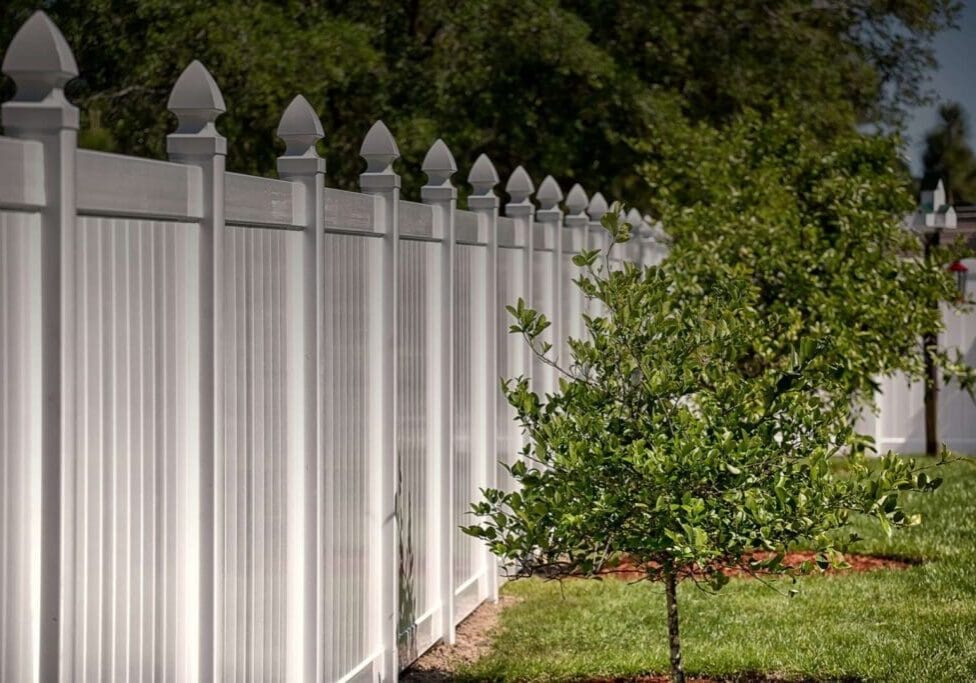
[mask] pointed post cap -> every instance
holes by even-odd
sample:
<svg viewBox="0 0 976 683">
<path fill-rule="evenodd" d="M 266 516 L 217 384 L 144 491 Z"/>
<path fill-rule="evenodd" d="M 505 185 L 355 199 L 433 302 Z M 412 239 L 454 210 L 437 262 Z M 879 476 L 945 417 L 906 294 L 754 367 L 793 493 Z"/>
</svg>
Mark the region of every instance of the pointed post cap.
<svg viewBox="0 0 976 683">
<path fill-rule="evenodd" d="M 468 176 L 468 182 L 472 187 L 475 194 L 481 195 L 490 194 L 500 180 L 497 171 L 490 159 L 486 154 L 482 153 L 477 159 L 471 169 Z"/>
<path fill-rule="evenodd" d="M 16 83 L 17 91 L 13 101 L 42 101 L 53 91 L 62 89 L 64 85 L 79 73 L 74 56 L 62 33 L 43 11 L 38 10 L 21 26 L 9 44 L 0 69 Z"/>
<path fill-rule="evenodd" d="M 387 127 L 382 121 L 378 120 L 373 125 L 368 132 L 361 147 L 360 155 L 367 163 L 367 173 L 377 173 L 392 172 L 392 164 L 400 155 L 399 150 L 393 136 Z"/>
<path fill-rule="evenodd" d="M 562 192 L 558 184 L 553 177 L 550 175 L 545 178 L 536 194 L 536 199 L 539 201 L 541 210 L 550 210 L 555 209 L 558 204 L 563 198 Z"/>
<path fill-rule="evenodd" d="M 598 192 L 593 195 L 586 210 L 591 220 L 598 221 L 608 212 L 608 204 L 602 193 Z"/>
<path fill-rule="evenodd" d="M 320 120 L 313 108 L 304 96 L 299 94 L 290 103 L 283 114 L 277 129 L 277 136 L 286 143 L 285 157 L 318 156 L 315 147 L 316 142 L 324 137 L 324 131 Z"/>
<path fill-rule="evenodd" d="M 588 200 L 585 192 L 579 183 L 573 185 L 568 194 L 566 200 L 566 207 L 570 214 L 575 215 L 583 215 L 587 208 Z"/>
<path fill-rule="evenodd" d="M 457 170 L 457 165 L 454 157 L 449 148 L 443 140 L 439 138 L 433 144 L 428 151 L 422 163 L 422 170 L 428 177 L 428 185 L 442 185 L 449 183 L 449 179 Z"/>
<path fill-rule="evenodd" d="M 505 187 L 506 192 L 510 195 L 512 203 L 520 203 L 526 201 L 529 196 L 534 192 L 535 187 L 529 175 L 520 164 L 512 173 Z"/>
<path fill-rule="evenodd" d="M 194 60 L 181 74 L 174 85 L 166 106 L 178 119 L 177 133 L 200 133 L 212 126 L 219 116 L 226 111 L 226 106 L 219 88 L 210 73 L 198 60 Z"/>
<path fill-rule="evenodd" d="M 625 220 L 631 225 L 633 230 L 636 231 L 639 229 L 643 221 L 642 217 L 636 208 L 632 208 L 626 213 Z"/>
</svg>

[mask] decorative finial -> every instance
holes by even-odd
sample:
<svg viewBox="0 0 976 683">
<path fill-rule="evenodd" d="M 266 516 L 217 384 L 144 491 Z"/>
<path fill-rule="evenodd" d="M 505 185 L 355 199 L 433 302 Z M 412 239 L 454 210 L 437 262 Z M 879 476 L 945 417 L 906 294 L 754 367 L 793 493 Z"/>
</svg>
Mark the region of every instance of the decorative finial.
<svg viewBox="0 0 976 683">
<path fill-rule="evenodd" d="M 587 212 L 592 221 L 600 221 L 604 215 L 608 212 L 608 204 L 602 193 L 598 192 L 593 195 L 590 201 Z"/>
<path fill-rule="evenodd" d="M 550 175 L 545 178 L 536 194 L 536 198 L 540 204 L 540 209 L 545 211 L 555 209 L 558 204 L 563 198 L 562 192 L 558 184 L 553 177 Z"/>
<path fill-rule="evenodd" d="M 512 173 L 506 185 L 505 189 L 511 198 L 511 203 L 515 204 L 525 202 L 535 189 L 534 185 L 529 175 L 522 166 L 518 166 Z"/>
<path fill-rule="evenodd" d="M 381 173 L 391 171 L 392 162 L 400 156 L 397 145 L 390 131 L 382 121 L 377 121 L 370 129 L 365 138 L 360 151 L 360 156 L 367 161 L 367 173 Z"/>
<path fill-rule="evenodd" d="M 63 86 L 79 73 L 73 54 L 62 33 L 43 11 L 38 10 L 23 24 L 14 36 L 8 47 L 0 70 L 12 78 L 18 88 L 13 101 L 42 101 L 53 93 L 63 97 Z"/>
<path fill-rule="evenodd" d="M 216 133 L 214 123 L 219 116 L 226 111 L 224 100 L 218 86 L 209 72 L 199 61 L 194 60 L 181 74 L 174 85 L 166 106 L 178 119 L 177 134 L 200 134 L 212 130 Z"/>
<path fill-rule="evenodd" d="M 277 131 L 277 136 L 286 143 L 285 157 L 314 157 L 318 156 L 315 146 L 316 142 L 324 137 L 324 131 L 320 120 L 313 108 L 304 96 L 299 94 L 289 104 L 282 116 Z"/>
<path fill-rule="evenodd" d="M 567 209 L 570 214 L 583 216 L 588 204 L 587 195 L 579 183 L 573 185 L 566 198 L 566 205 Z"/>
<path fill-rule="evenodd" d="M 457 170 L 457 165 L 452 153 L 442 139 L 437 139 L 426 154 L 422 164 L 422 170 L 428 177 L 428 185 L 443 185 L 450 183 L 450 178 Z"/>
<path fill-rule="evenodd" d="M 484 195 L 492 193 L 493 189 L 499 182 L 499 176 L 492 162 L 486 154 L 481 154 L 477 159 L 468 175 L 468 182 L 472 187 L 475 194 L 480 195 Z"/>
<path fill-rule="evenodd" d="M 631 226 L 634 232 L 638 231 L 642 223 L 642 218 L 640 214 L 636 208 L 631 208 L 626 215 L 626 220 Z"/>
</svg>

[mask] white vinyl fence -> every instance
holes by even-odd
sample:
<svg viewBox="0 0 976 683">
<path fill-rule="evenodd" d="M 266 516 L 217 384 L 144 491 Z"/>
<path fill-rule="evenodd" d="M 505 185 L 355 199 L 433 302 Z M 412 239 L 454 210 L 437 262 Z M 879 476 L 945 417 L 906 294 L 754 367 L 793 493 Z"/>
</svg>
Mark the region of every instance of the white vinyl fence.
<svg viewBox="0 0 976 683">
<path fill-rule="evenodd" d="M 925 453 L 926 443 L 924 398 L 924 384 L 920 381 L 910 382 L 901 374 L 881 380 L 881 390 L 876 398 L 879 410 L 877 415 L 866 414 L 859 425 L 859 430 L 874 437 L 879 452 L 892 451 L 905 454 Z M 964 454 L 976 454 L 976 404 L 971 397 L 953 383 L 941 386 L 938 397 L 938 440 L 952 450 Z M 959 350 L 969 365 L 976 365 L 976 311 L 961 312 L 944 308 L 943 318 L 946 328 L 939 336 L 940 347 Z M 971 272 L 976 271 L 976 259 L 968 259 L 963 262 L 968 265 Z"/>
<path fill-rule="evenodd" d="M 504 305 L 522 296 L 553 317 L 556 334 L 578 333 L 580 302 L 571 254 L 603 238 L 595 223 L 608 208 L 600 194 L 590 202 L 578 186 L 569 194 L 565 219 L 560 188 L 547 177 L 532 204 L 533 183 L 520 167 L 507 182 L 511 201 L 500 217 L 495 168 L 484 155 L 470 168 L 468 210 L 456 209 L 455 162 L 444 142 L 435 142 L 422 166 L 429 179 L 420 204 L 400 198 L 396 143 L 382 122 L 372 126 L 362 146 L 361 194 L 324 187 L 325 162 L 314 151 L 324 131 L 307 101 L 298 95 L 283 114 L 278 135 L 287 145 L 276 180 L 225 172 L 226 141 L 213 125 L 226 106 L 207 69 L 195 61 L 180 76 L 168 101 L 179 127 L 168 138 L 169 162 L 79 150 L 76 145 L 78 110 L 65 99 L 62 86 L 79 72 L 58 28 L 40 11 L 25 24 L 7 49 L 2 69 L 18 86 L 14 99 L 3 104 L 0 175 L 0 682 L 395 680 L 399 671 L 438 639 L 453 640 L 455 625 L 481 602 L 497 596 L 498 571 L 483 545 L 457 530 L 480 487 L 499 484 L 500 466 L 518 452 L 522 437 L 498 389 L 498 378 L 530 373 L 541 390 L 554 386 L 548 368 L 532 367 L 527 347 L 508 332 Z M 619 258 L 657 263 L 663 250 L 645 224 L 643 241 L 626 245 Z"/>
</svg>

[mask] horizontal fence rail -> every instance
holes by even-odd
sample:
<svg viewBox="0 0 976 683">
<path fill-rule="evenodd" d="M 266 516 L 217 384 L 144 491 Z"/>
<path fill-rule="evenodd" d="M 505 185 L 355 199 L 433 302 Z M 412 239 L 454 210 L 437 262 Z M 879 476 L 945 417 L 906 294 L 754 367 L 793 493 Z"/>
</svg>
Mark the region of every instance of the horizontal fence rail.
<svg viewBox="0 0 976 683">
<path fill-rule="evenodd" d="M 481 543 L 459 531 L 482 487 L 509 486 L 503 465 L 514 462 L 524 438 L 499 388 L 499 377 L 529 375 L 540 391 L 553 391 L 556 377 L 512 334 L 504 307 L 521 297 L 553 317 L 552 340 L 565 357 L 564 338 L 583 333 L 573 254 L 603 241 L 599 221 L 608 203 L 575 185 L 565 201 L 554 178 L 546 177 L 538 192 L 522 167 L 507 180 L 508 205 L 500 206 L 496 168 L 482 154 L 466 176 L 473 191 L 461 210 L 452 178 L 459 169 L 448 147 L 438 139 L 422 164 L 428 179 L 418 203 L 400 197 L 396 141 L 380 121 L 365 135 L 360 193 L 324 187 L 325 162 L 314 148 L 325 132 L 309 103 L 298 95 L 283 113 L 277 135 L 286 143 L 275 180 L 225 171 L 226 142 L 214 125 L 226 105 L 217 85 L 200 62 L 190 64 L 175 83 L 167 104 L 179 123 L 167 141 L 167 162 L 77 149 L 78 110 L 64 98 L 63 86 L 79 73 L 70 49 L 48 17 L 39 11 L 23 26 L 6 51 L 3 69 L 18 85 L 14 99 L 3 104 L 4 137 L 0 137 L 0 620 L 0 681 L 389 681 L 437 641 L 453 642 L 457 623 L 498 592 L 499 567 Z M 622 247 L 615 261 L 655 262 L 666 248 L 640 216 L 643 240 Z"/>
</svg>

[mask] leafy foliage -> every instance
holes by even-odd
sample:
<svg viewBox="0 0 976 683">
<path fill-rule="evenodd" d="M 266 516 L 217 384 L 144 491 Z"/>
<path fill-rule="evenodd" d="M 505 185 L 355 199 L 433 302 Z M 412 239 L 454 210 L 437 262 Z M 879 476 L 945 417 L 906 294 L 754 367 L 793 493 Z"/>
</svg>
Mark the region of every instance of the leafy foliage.
<svg viewBox="0 0 976 683">
<path fill-rule="evenodd" d="M 560 368 L 541 336 L 550 325 L 543 315 L 519 302 L 509 309 L 515 320 L 511 331 L 522 334 L 538 355 L 561 370 L 558 392 L 541 398 L 524 376 L 504 383 L 504 391 L 528 437 L 523 457 L 508 469 L 516 486 L 511 492 L 490 489 L 471 508 L 481 521 L 463 530 L 484 541 L 518 575 L 593 576 L 626 558 L 642 568 L 647 579 L 666 582 L 673 681 L 683 681 L 675 588 L 676 578 L 704 576 L 710 589 L 720 590 L 729 581 L 722 568 L 733 566 L 776 573 L 813 571 L 814 565 L 784 566 L 784 551 L 802 541 L 818 549 L 817 563 L 822 569 L 837 561 L 836 531 L 847 526 L 853 513 L 873 514 L 886 529 L 919 523 L 901 509 L 900 491 L 934 489 L 941 483 L 911 461 L 888 454 L 877 469 L 868 468 L 863 460 L 864 440 L 853 431 L 849 401 L 834 398 L 846 394 L 850 371 L 829 336 L 799 336 L 795 311 L 764 306 L 765 289 L 744 267 L 716 262 L 708 279 L 676 260 L 643 270 L 629 263 L 613 271 L 598 251 L 585 251 L 574 259 L 584 272 L 576 284 L 602 314 L 584 316 L 587 337 L 568 341 L 572 364 Z M 615 244 L 628 240 L 632 229 L 612 211 L 602 219 Z M 849 452 L 849 467 L 840 475 L 831 470 L 831 458 Z M 773 551 L 772 559 L 757 561 L 750 556 L 756 550 Z"/>
<path fill-rule="evenodd" d="M 899 505 L 899 490 L 933 488 L 939 484 L 908 460 L 890 456 L 877 471 L 868 469 L 855 454 L 847 471 L 837 476 L 828 465 L 831 458 L 859 441 L 851 428 L 849 407 L 832 399 L 833 388 L 845 381 L 846 371 L 826 349 L 827 341 L 800 340 L 787 355 L 779 352 L 795 324 L 791 316 L 766 312 L 758 305 L 763 290 L 728 268 L 708 284 L 670 264 L 643 270 L 630 263 L 615 271 L 598 264 L 599 254 L 591 250 L 577 259 L 587 272 L 577 282 L 588 298 L 601 304 L 606 315 L 585 317 L 588 339 L 571 340 L 572 359 L 555 394 L 539 398 L 524 377 L 505 383 L 505 392 L 528 436 L 525 458 L 509 468 L 518 485 L 513 492 L 489 491 L 473 509 L 483 520 L 466 531 L 484 540 L 519 573 L 592 574 L 613 565 L 622 553 L 646 568 L 648 578 L 657 579 L 670 570 L 683 574 L 698 566 L 711 573 L 713 588 L 720 588 L 726 578 L 714 568 L 742 563 L 752 550 L 782 551 L 799 540 L 812 540 L 827 558 L 835 548 L 829 532 L 844 525 L 853 511 L 869 512 L 890 527 L 912 524 Z M 537 340 L 548 325 L 544 317 L 520 302 L 510 310 L 515 318 L 513 330 L 524 335 L 538 353 L 546 351 Z M 603 220 L 617 242 L 628 233 L 612 212 Z M 782 569 L 774 558 L 766 569 Z"/>
<path fill-rule="evenodd" d="M 300 91 L 322 115 L 334 184 L 354 188 L 360 168 L 356 153 L 368 124 L 381 117 L 396 134 L 404 156 L 404 188 L 412 193 L 424 180 L 418 165 L 433 138 L 444 137 L 460 160 L 487 152 L 504 176 L 518 164 L 637 203 L 652 196 L 636 169 L 643 159 L 642 145 L 675 118 L 720 124 L 750 106 L 764 111 L 795 104 L 807 123 L 828 137 L 856 122 L 897 122 L 907 108 L 926 98 L 924 74 L 934 63 L 930 39 L 955 21 L 959 4 L 950 0 L 863 0 L 811 4 L 794 0 L 728 2 L 717 0 L 646 2 L 639 0 L 491 0 L 469 1 L 213 0 L 58 0 L 42 4 L 75 50 L 83 76 L 68 89 L 84 113 L 82 144 L 160 158 L 172 123 L 165 109 L 166 96 L 181 69 L 194 57 L 206 64 L 227 95 L 228 112 L 217 125 L 230 138 L 228 168 L 271 175 L 275 156 L 274 129 L 287 102 Z M 4 46 L 38 3 L 32 0 L 7 0 L 0 11 L 0 46 Z"/>
<path fill-rule="evenodd" d="M 871 402 L 879 377 L 902 371 L 917 381 L 925 377 L 922 335 L 943 329 L 942 311 L 968 307 L 958 300 L 958 291 L 946 266 L 966 252 L 954 244 L 934 251 L 925 261 L 919 234 L 905 228 L 905 220 L 916 204 L 907 189 L 896 137 L 839 134 L 828 148 L 786 111 L 766 117 L 750 113 L 721 129 L 700 125 L 677 129 L 643 170 L 657 197 L 656 208 L 672 239 L 672 265 L 708 287 L 727 277 L 730 269 L 757 291 L 754 303 L 763 318 L 783 321 L 780 330 L 768 347 L 772 358 L 787 358 L 800 343 L 815 345 L 838 374 L 825 388 L 840 403 Z M 946 377 L 971 390 L 975 376 L 959 353 L 933 349 L 934 359 Z"/>
</svg>

